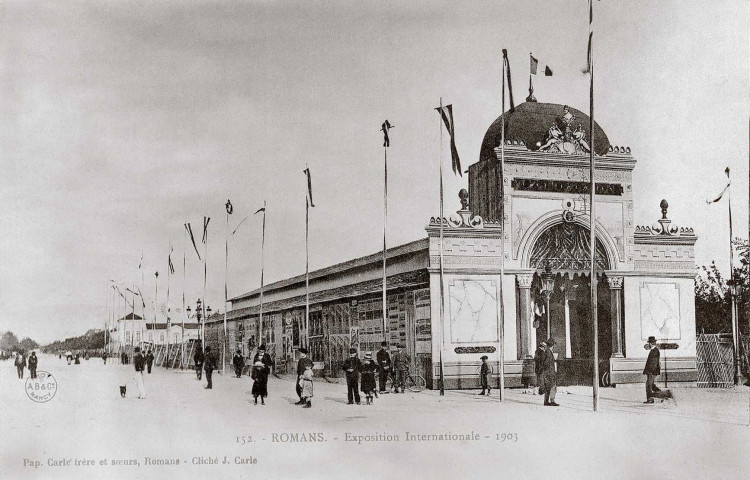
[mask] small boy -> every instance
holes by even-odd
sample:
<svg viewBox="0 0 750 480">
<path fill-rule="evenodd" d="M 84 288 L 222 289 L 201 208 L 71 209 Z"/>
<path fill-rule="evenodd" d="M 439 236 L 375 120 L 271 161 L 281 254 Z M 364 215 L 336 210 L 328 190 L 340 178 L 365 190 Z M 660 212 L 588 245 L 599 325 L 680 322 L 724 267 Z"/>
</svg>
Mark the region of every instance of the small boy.
<svg viewBox="0 0 750 480">
<path fill-rule="evenodd" d="M 486 395 L 490 396 L 491 388 L 489 382 L 489 378 L 492 373 L 492 368 L 487 362 L 488 358 L 489 357 L 485 355 L 481 357 L 482 364 L 480 368 L 480 386 L 482 387 L 482 391 L 478 395 L 485 395 L 485 390 L 487 391 Z"/>
<path fill-rule="evenodd" d="M 373 361 L 372 354 L 368 352 L 365 355 L 361 373 L 361 389 L 365 396 L 367 405 L 371 405 L 373 400 L 373 395 L 377 396 L 375 375 L 378 370 L 378 366 Z"/>
<path fill-rule="evenodd" d="M 300 381 L 302 389 L 301 396 L 305 403 L 303 408 L 311 408 L 311 399 L 313 396 L 313 378 L 312 365 L 308 363 L 305 366 L 305 370 Z"/>
</svg>

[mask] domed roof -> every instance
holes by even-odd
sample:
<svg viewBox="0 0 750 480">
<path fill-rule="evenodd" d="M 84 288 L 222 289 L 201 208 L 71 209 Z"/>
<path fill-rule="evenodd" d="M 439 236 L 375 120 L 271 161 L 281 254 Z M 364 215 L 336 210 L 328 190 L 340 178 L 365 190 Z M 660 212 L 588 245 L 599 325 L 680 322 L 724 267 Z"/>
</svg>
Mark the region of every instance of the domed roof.
<svg viewBox="0 0 750 480">
<path fill-rule="evenodd" d="M 506 123 L 505 141 L 523 141 L 529 150 L 536 151 L 546 144 L 551 126 L 556 125 L 564 134 L 566 127 L 573 131 L 580 125 L 584 133 L 586 142 L 590 139 L 589 116 L 574 108 L 557 104 L 530 102 L 525 102 L 515 107 L 513 112 L 506 112 L 495 120 L 486 132 L 480 151 L 480 161 L 495 159 L 496 155 L 494 149 L 501 144 L 501 124 Z M 594 150 L 597 155 L 605 155 L 608 151 L 610 144 L 606 135 L 599 125 L 595 122 L 595 143 Z"/>
</svg>

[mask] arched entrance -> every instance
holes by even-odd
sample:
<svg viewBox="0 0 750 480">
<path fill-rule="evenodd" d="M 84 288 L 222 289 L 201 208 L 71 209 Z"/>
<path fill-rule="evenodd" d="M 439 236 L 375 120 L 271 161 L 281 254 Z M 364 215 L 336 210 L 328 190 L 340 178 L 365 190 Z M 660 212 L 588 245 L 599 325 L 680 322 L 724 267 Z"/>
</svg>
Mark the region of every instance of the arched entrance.
<svg viewBox="0 0 750 480">
<path fill-rule="evenodd" d="M 581 224 L 563 222 L 551 226 L 542 232 L 532 246 L 529 257 L 529 266 L 535 270 L 531 287 L 536 345 L 551 337 L 555 339 L 558 359 L 558 375 L 560 384 L 591 384 L 593 376 L 593 358 L 594 354 L 593 327 L 591 316 L 590 230 Z M 601 365 L 606 365 L 612 353 L 612 331 L 610 293 L 603 272 L 611 268 L 612 263 L 602 242 L 597 235 L 595 258 L 597 270 L 597 298 L 599 357 Z M 544 279 L 546 275 L 553 285 L 551 291 L 546 291 Z M 549 295 L 549 310 L 547 310 L 547 295 Z"/>
</svg>

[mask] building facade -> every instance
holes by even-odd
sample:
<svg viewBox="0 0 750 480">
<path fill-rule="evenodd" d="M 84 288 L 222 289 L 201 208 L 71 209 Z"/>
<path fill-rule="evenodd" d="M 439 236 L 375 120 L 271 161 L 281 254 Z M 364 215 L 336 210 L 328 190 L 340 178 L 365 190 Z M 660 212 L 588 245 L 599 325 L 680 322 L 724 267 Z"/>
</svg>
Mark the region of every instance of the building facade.
<svg viewBox="0 0 750 480">
<path fill-rule="evenodd" d="M 426 378 L 430 387 L 437 387 L 441 374 L 446 388 L 476 388 L 481 355 L 488 355 L 497 376 L 502 354 L 506 386 L 517 386 L 534 382 L 532 357 L 539 342 L 555 337 L 561 383 L 592 383 L 594 350 L 591 296 L 596 294 L 600 382 L 606 385 L 642 381 L 641 372 L 648 352 L 642 347 L 649 336 L 655 336 L 663 350 L 662 363 L 671 381 L 693 382 L 697 379 L 694 294 L 694 246 L 697 239 L 692 229 L 676 227 L 668 217 L 668 202 L 654 206 L 654 225 L 638 226 L 634 220 L 632 173 L 637 163 L 628 147 L 611 146 L 605 133 L 597 124 L 591 145 L 588 116 L 568 106 L 527 101 L 498 118 L 488 129 L 481 148 L 479 162 L 469 167 L 469 188 L 460 193 L 461 208 L 451 218 L 432 218 L 426 227 L 427 238 L 387 250 L 387 308 L 384 316 L 382 298 L 382 253 L 376 253 L 309 273 L 309 314 L 306 319 L 304 275 L 265 285 L 262 297 L 259 289 L 232 299 L 225 341 L 222 322 L 207 323 L 207 342 L 214 328 L 216 341 L 249 355 L 264 342 L 279 366 L 293 365 L 301 346 L 307 346 L 319 368 L 336 377 L 351 345 L 363 352 L 377 350 L 381 340 L 403 345 L 412 359 L 412 368 Z M 590 176 L 588 150 L 595 151 L 596 289 L 591 289 L 590 222 Z"/>
</svg>

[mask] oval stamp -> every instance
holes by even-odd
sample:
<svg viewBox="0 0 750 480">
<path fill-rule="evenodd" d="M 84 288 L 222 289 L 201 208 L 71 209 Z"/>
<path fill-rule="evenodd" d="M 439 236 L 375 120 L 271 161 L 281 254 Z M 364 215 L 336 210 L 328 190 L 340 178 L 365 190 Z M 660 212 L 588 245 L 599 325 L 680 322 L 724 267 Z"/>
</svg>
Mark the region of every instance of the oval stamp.
<svg viewBox="0 0 750 480">
<path fill-rule="evenodd" d="M 25 390 L 28 397 L 35 402 L 42 403 L 49 401 L 54 397 L 57 391 L 57 382 L 53 375 L 45 371 L 37 371 L 37 378 L 27 377 L 25 384 Z"/>
</svg>

